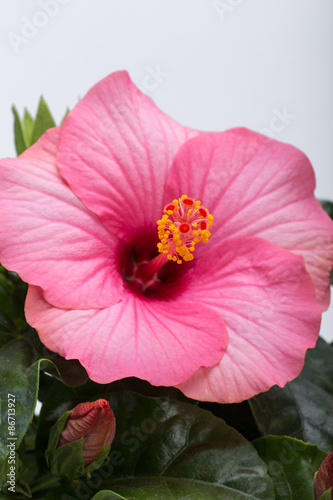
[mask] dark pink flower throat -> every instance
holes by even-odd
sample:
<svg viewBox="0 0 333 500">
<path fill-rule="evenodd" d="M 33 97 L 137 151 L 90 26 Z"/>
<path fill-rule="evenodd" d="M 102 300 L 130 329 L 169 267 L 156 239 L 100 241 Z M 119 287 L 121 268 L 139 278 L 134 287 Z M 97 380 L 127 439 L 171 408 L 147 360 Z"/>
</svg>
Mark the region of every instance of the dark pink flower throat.
<svg viewBox="0 0 333 500">
<path fill-rule="evenodd" d="M 206 208 L 201 206 L 201 202 L 182 195 L 178 200 L 174 200 L 165 206 L 161 220 L 157 220 L 159 242 L 157 244 L 157 249 L 159 253 L 151 258 L 141 258 L 137 255 L 138 243 L 134 244 L 131 259 L 131 264 L 126 266 L 124 277 L 130 288 L 138 289 L 145 294 L 150 294 L 160 288 L 162 283 L 170 282 L 180 278 L 186 269 L 178 270 L 176 264 L 188 263 L 193 260 L 196 243 L 202 242 L 207 243 L 211 234 L 208 229 L 212 226 L 213 217 Z M 140 240 L 139 247 L 143 244 Z"/>
</svg>

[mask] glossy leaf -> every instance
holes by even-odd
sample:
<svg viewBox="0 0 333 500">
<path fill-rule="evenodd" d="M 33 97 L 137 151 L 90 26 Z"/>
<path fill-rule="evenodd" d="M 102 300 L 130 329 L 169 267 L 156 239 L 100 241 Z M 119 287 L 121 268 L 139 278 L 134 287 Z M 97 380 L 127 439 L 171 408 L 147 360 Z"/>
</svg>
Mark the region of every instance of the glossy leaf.
<svg viewBox="0 0 333 500">
<path fill-rule="evenodd" d="M 269 473 L 274 483 L 275 496 L 276 500 L 298 500 L 305 499 L 310 500 L 314 498 L 313 489 L 313 481 L 314 475 L 327 455 L 327 454 L 314 445 L 306 444 L 298 440 L 288 437 L 278 437 L 270 436 L 265 438 L 260 438 L 254 441 L 253 444 L 257 450 L 259 455 L 267 464 Z"/>
<path fill-rule="evenodd" d="M 223 498 L 227 491 L 231 498 L 242 498 L 241 494 L 252 495 L 256 498 L 270 498 L 272 491 L 270 482 L 261 463 L 253 452 L 252 445 L 243 438 L 239 433 L 211 414 L 192 405 L 175 401 L 150 399 L 129 393 L 120 393 L 109 397 L 110 406 L 114 412 L 117 424 L 117 433 L 111 449 L 110 460 L 113 467 L 113 478 L 108 485 L 110 489 L 126 497 L 128 491 L 148 488 L 148 490 L 154 487 L 169 494 L 168 481 L 180 497 L 182 493 L 185 499 L 189 491 L 198 492 L 193 498 L 209 498 L 214 492 L 215 498 Z M 125 477 L 121 487 L 118 479 Z M 138 476 L 133 482 L 128 478 Z"/>
<path fill-rule="evenodd" d="M 2 310 L 0 308 L 0 332 L 1 334 L 6 333 L 15 334 L 16 332 L 16 328 L 10 317 Z"/>
<path fill-rule="evenodd" d="M 102 497 L 97 496 L 92 498 L 95 500 L 116 500 L 120 499 L 129 500 L 202 500 L 246 500 L 250 498 L 254 500 L 261 497 L 254 496 L 220 487 L 207 483 L 205 484 L 195 480 L 171 478 L 132 478 L 129 480 L 125 480 L 117 484 L 116 488 L 119 496 L 115 496 L 115 491 L 104 492 Z M 265 499 L 273 500 L 275 496 L 270 496 Z"/>
<path fill-rule="evenodd" d="M 32 420 L 37 399 L 40 367 L 46 360 L 36 360 L 36 354 L 33 347 L 29 342 L 20 339 L 11 342 L 0 349 L 0 380 L 5 390 L 2 391 L 1 412 L 0 451 L 0 462 L 6 458 L 10 451 L 7 445 L 13 442 L 16 450 L 23 438 Z M 8 425 L 15 425 L 14 429 Z M 15 409 L 15 413 L 11 410 Z"/>
<path fill-rule="evenodd" d="M 182 401 L 196 403 L 184 396 L 181 392 L 174 388 L 151 386 L 148 382 L 132 377 L 104 385 L 95 383 L 89 379 L 85 384 L 75 387 L 64 386 L 60 380 L 54 380 L 50 385 L 50 377 L 46 377 L 41 373 L 41 381 L 39 398 L 43 403 L 39 417 L 37 434 L 36 439 L 36 453 L 39 466 L 41 473 L 46 470 L 46 462 L 44 456 L 48 441 L 50 427 L 54 424 L 64 411 L 69 410 L 81 402 L 96 399 L 97 395 L 104 398 L 110 393 L 115 393 L 127 391 L 135 392 L 153 397 L 165 397 Z M 56 363 L 56 359 L 52 356 L 50 359 L 57 367 L 64 378 L 64 374 Z M 46 348 L 41 351 L 44 357 L 49 358 Z M 80 384 L 70 384 L 75 386 Z M 66 373 L 66 381 L 68 376 Z"/>
<path fill-rule="evenodd" d="M 114 492 L 105 490 L 103 491 L 101 491 L 95 495 L 92 499 L 93 500 L 127 500 L 126 498 Z"/>
<path fill-rule="evenodd" d="M 117 422 L 116 436 L 112 444 L 109 459 L 85 481 L 81 479 L 75 488 L 67 492 L 69 498 L 80 498 L 84 492 L 88 499 L 102 489 L 111 491 L 103 495 L 111 495 L 115 493 L 125 498 L 164 499 L 184 498 L 208 500 L 215 499 L 274 499 L 273 486 L 264 465 L 251 444 L 236 431 L 210 413 L 191 404 L 165 399 L 147 398 L 134 393 L 122 392 L 102 396 L 108 400 Z M 67 397 L 71 391 L 74 400 L 83 387 L 68 390 L 67 396 L 63 394 L 63 401 L 66 410 L 70 403 L 73 407 L 78 401 L 67 402 Z M 45 428 L 49 419 L 42 409 L 40 419 L 44 421 Z M 51 400 L 48 415 L 52 416 Z M 95 400 L 99 394 L 95 391 Z M 81 401 L 86 399 L 81 394 Z"/>
<path fill-rule="evenodd" d="M 77 478 L 81 476 L 84 469 L 84 463 L 82 450 L 83 442 L 83 437 L 81 439 L 69 444 L 62 446 L 57 449 L 57 455 L 56 459 L 52 465 L 51 470 L 54 475 L 58 475 L 65 478 L 72 479 Z"/>
<path fill-rule="evenodd" d="M 48 442 L 51 428 L 61 416 L 66 411 L 73 409 L 79 403 L 91 400 L 95 400 L 99 396 L 104 396 L 111 384 L 104 386 L 93 382 L 89 379 L 86 384 L 76 387 L 71 387 L 63 384 L 59 378 L 52 378 L 42 373 L 41 375 L 40 398 L 43 403 L 39 416 L 36 440 L 36 456 L 40 472 L 43 473 L 48 469 L 45 458 L 45 452 L 48 446 Z"/>
<path fill-rule="evenodd" d="M 0 266 L 0 307 L 12 321 L 18 329 L 26 329 L 26 322 L 24 314 L 24 304 L 26 295 L 27 285 L 20 278 L 17 274 L 9 271 Z"/>
<path fill-rule="evenodd" d="M 227 424 L 234 428 L 239 432 L 247 439 L 251 441 L 262 436 L 259 431 L 255 421 L 250 407 L 248 401 L 244 401 L 240 403 L 228 404 L 222 404 L 207 402 L 199 402 L 199 407 L 207 410 L 211 412 L 216 416 L 223 419 Z"/>
<path fill-rule="evenodd" d="M 16 451 L 15 456 L 10 459 L 11 460 L 6 460 L 0 463 L 0 491 L 6 492 L 9 499 L 14 497 L 12 490 L 8 490 L 8 487 L 14 487 L 15 493 L 24 495 L 22 497 L 30 498 L 32 497 L 31 490 L 28 483 L 21 477 L 22 467 L 22 463 L 17 452 Z M 14 479 L 11 475 L 11 467 L 14 468 Z"/>
<path fill-rule="evenodd" d="M 271 434 L 288 435 L 316 445 L 330 453 L 333 449 L 333 347 L 319 337 L 316 348 L 308 351 L 302 373 L 293 381 L 287 384 L 285 388 L 274 387 L 266 393 L 261 394 L 248 401 L 250 405 L 260 431 L 265 435 Z"/>
<path fill-rule="evenodd" d="M 19 335 L 14 324 L 9 316 L 1 309 L 0 310 L 0 349 L 2 348 L 16 339 Z"/>
<path fill-rule="evenodd" d="M 54 371 L 53 375 L 66 384 L 69 385 L 75 386 L 83 384 L 89 379 L 86 371 L 77 359 L 67 360 L 58 354 L 49 350 L 40 340 L 36 331 L 31 328 L 28 333 L 31 342 L 34 346 L 38 354 L 38 358 L 44 358 L 50 360 L 56 366 L 58 373 Z"/>
</svg>

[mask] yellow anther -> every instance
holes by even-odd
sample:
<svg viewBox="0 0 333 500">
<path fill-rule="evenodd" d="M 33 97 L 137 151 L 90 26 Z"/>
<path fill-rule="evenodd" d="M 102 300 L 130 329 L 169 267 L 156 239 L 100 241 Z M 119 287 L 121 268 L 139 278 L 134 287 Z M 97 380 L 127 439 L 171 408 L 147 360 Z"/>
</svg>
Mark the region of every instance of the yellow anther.
<svg viewBox="0 0 333 500">
<path fill-rule="evenodd" d="M 158 236 L 160 241 L 157 245 L 158 251 L 166 255 L 168 260 L 180 264 L 184 261 L 189 261 L 193 260 L 193 253 L 198 242 L 207 242 L 211 234 L 206 228 L 212 226 L 213 217 L 206 208 L 201 207 L 201 202 L 183 194 L 178 200 L 174 200 L 165 206 L 163 216 L 157 221 L 158 229 Z"/>
</svg>

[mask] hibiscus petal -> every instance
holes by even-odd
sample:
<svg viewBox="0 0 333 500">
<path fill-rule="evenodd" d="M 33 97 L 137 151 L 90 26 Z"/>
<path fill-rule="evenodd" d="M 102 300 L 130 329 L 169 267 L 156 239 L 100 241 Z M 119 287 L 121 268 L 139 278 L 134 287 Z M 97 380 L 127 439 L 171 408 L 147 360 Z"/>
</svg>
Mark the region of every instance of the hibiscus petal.
<svg viewBox="0 0 333 500">
<path fill-rule="evenodd" d="M 0 261 L 5 267 L 18 273 L 23 280 L 43 288 L 45 296 L 49 302 L 60 307 L 96 308 L 108 306 L 121 298 L 123 291 L 122 280 L 116 268 L 115 255 L 117 240 L 108 233 L 98 217 L 87 209 L 71 191 L 67 184 L 61 177 L 55 165 L 55 158 L 60 130 L 55 128 L 48 131 L 37 143 L 16 159 L 8 159 L 0 161 L 0 210 L 2 218 L 0 228 Z"/>
<path fill-rule="evenodd" d="M 109 308 L 82 311 L 61 309 L 53 307 L 44 300 L 41 288 L 29 286 L 26 304 L 26 316 L 29 323 L 36 328 L 43 343 L 50 349 L 57 352 L 68 359 L 77 358 L 86 369 L 91 379 L 99 383 L 106 383 L 126 377 L 134 376 L 147 380 L 155 385 L 174 385 L 187 379 L 201 366 L 212 366 L 220 360 L 228 344 L 228 335 L 223 321 L 218 313 L 200 304 L 174 304 L 164 301 L 144 300 L 130 293 L 124 295 L 123 300 Z"/>
<path fill-rule="evenodd" d="M 329 275 L 333 265 L 333 224 L 313 195 L 315 180 L 312 167 L 306 156 L 293 146 L 281 143 L 245 129 L 235 129 L 222 133 L 207 133 L 190 140 L 181 148 L 170 171 L 165 194 L 165 204 L 171 200 L 181 192 L 195 198 L 199 198 L 215 217 L 209 246 L 236 236 L 259 236 L 304 257 L 307 269 L 315 285 L 317 299 L 323 310 L 329 306 Z M 208 250 L 208 246 L 198 246 L 197 255 Z"/>
<path fill-rule="evenodd" d="M 183 296 L 184 301 L 192 300 L 200 302 L 220 313 L 226 324 L 229 336 L 229 345 L 220 363 L 212 368 L 200 368 L 186 383 L 177 386 L 189 397 L 201 400 L 208 400 L 225 403 L 242 401 L 268 389 L 275 384 L 283 386 L 299 374 L 303 366 L 306 349 L 314 346 L 318 337 L 321 313 L 315 299 L 314 288 L 307 272 L 302 258 L 259 238 L 248 237 L 239 237 L 218 245 L 197 261 L 192 280 Z"/>
<path fill-rule="evenodd" d="M 198 133 L 182 127 L 158 109 L 150 98 L 141 93 L 134 85 L 125 71 L 112 74 L 94 86 L 69 114 L 62 126 L 58 156 L 59 169 L 73 190 L 86 206 L 99 215 L 110 230 L 125 239 L 138 228 L 149 226 L 160 217 L 162 208 L 162 197 L 167 172 L 179 147 L 190 137 Z"/>
</svg>

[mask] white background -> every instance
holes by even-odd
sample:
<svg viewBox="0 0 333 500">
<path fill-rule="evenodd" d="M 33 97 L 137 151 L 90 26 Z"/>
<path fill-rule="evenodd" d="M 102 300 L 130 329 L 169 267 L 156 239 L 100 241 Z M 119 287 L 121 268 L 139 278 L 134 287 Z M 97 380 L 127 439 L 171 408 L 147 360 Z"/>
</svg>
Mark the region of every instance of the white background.
<svg viewBox="0 0 333 500">
<path fill-rule="evenodd" d="M 14 156 L 11 106 L 14 102 L 22 114 L 24 106 L 35 113 L 39 97 L 43 94 L 57 122 L 61 120 L 67 106 L 72 107 L 96 81 L 116 70 L 127 69 L 135 83 L 155 100 L 160 108 L 182 124 L 203 130 L 222 130 L 235 126 L 244 126 L 269 134 L 279 140 L 293 144 L 305 152 L 313 163 L 317 179 L 317 198 L 333 199 L 332 137 L 333 123 L 333 85 L 332 30 L 333 0 L 0 0 L 0 61 L 1 65 L 0 110 L 0 157 Z M 328 341 L 333 339 L 333 307 L 323 317 L 322 334 Z"/>
</svg>

